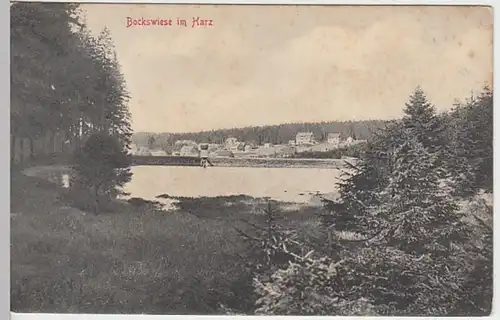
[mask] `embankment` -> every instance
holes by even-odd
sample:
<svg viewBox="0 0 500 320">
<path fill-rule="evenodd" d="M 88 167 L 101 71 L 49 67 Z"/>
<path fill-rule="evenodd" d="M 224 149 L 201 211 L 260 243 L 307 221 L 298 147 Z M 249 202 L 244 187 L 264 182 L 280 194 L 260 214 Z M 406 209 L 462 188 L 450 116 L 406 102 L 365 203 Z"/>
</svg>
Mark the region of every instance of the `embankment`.
<svg viewBox="0 0 500 320">
<path fill-rule="evenodd" d="M 304 159 L 270 158 L 245 158 L 215 157 L 209 159 L 214 166 L 225 167 L 255 167 L 278 168 L 324 168 L 339 169 L 345 166 L 343 159 Z M 200 161 L 198 157 L 178 156 L 132 156 L 132 161 L 133 165 L 151 165 L 174 166 L 198 166 Z"/>
</svg>

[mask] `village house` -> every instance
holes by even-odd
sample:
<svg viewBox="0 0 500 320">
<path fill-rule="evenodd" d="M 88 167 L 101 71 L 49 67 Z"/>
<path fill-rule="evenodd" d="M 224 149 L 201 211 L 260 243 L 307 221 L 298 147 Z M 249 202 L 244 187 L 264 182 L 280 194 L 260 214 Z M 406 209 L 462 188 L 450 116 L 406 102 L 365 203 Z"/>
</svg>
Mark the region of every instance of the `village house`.
<svg viewBox="0 0 500 320">
<path fill-rule="evenodd" d="M 288 145 L 294 146 L 296 144 L 295 140 L 289 140 L 288 143 Z"/>
<path fill-rule="evenodd" d="M 327 141 L 328 143 L 336 146 L 340 145 L 340 133 L 329 133 L 327 137 Z"/>
<path fill-rule="evenodd" d="M 258 157 L 275 157 L 276 155 L 276 150 L 275 148 L 265 147 L 261 147 L 256 150 L 256 152 Z"/>
<path fill-rule="evenodd" d="M 150 151 L 147 147 L 139 147 L 134 153 L 134 155 L 146 156 L 150 156 L 152 155 Z"/>
<path fill-rule="evenodd" d="M 195 141 L 191 140 L 177 140 L 174 144 L 174 148 L 173 146 L 174 151 L 176 151 L 180 152 L 180 149 L 185 146 L 189 146 L 197 148 L 198 144 Z M 186 148 L 185 150 L 187 150 Z"/>
<path fill-rule="evenodd" d="M 186 145 L 180 149 L 180 156 L 198 156 L 199 154 L 199 152 L 197 148 L 198 147 Z"/>
<path fill-rule="evenodd" d="M 230 137 L 225 140 L 225 147 L 229 150 L 237 150 L 239 143 L 237 139 L 238 138 Z"/>
<path fill-rule="evenodd" d="M 345 143 L 348 147 L 349 146 L 353 144 L 354 143 L 354 139 L 353 138 L 349 136 L 346 140 Z"/>
<path fill-rule="evenodd" d="M 336 144 L 340 143 L 340 133 L 328 133 L 327 138 L 327 142 L 331 144 Z"/>
<path fill-rule="evenodd" d="M 313 133 L 311 132 L 298 132 L 296 136 L 296 144 L 298 145 L 315 144 L 315 138 Z"/>
<path fill-rule="evenodd" d="M 334 150 L 339 148 L 339 144 L 321 143 L 320 143 L 313 146 L 312 145 L 308 151 L 317 152 L 325 152 Z"/>
<path fill-rule="evenodd" d="M 295 148 L 294 146 L 284 145 L 279 145 L 281 146 L 276 146 L 276 155 L 283 158 L 288 158 L 293 156 L 296 152 Z"/>
</svg>

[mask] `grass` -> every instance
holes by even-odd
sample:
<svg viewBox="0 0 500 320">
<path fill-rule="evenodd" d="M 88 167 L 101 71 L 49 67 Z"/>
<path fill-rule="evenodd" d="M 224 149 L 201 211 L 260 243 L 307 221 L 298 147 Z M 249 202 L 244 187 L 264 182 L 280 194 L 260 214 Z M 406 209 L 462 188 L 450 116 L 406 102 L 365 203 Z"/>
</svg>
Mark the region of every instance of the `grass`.
<svg viewBox="0 0 500 320">
<path fill-rule="evenodd" d="M 178 197 L 178 210 L 174 212 L 161 211 L 153 205 L 139 201 L 133 203 L 115 202 L 110 212 L 96 215 L 75 209 L 72 200 L 63 188 L 38 178 L 25 176 L 13 170 L 11 177 L 11 309 L 15 312 L 70 313 L 85 313 L 210 314 L 222 314 L 221 304 L 242 313 L 251 313 L 254 301 L 250 276 L 240 255 L 246 248 L 235 228 L 242 230 L 249 225 L 241 220 L 257 223 L 265 219 L 262 209 L 267 208 L 267 199 L 258 199 L 243 195 L 211 198 L 190 198 Z M 317 216 L 321 208 L 274 201 L 271 206 L 278 209 L 278 218 L 283 225 L 300 231 L 310 239 L 317 239 L 319 247 L 325 244 Z M 461 209 L 491 224 L 492 215 L 487 206 L 492 200 L 483 196 L 461 202 Z M 357 239 L 358 235 L 345 232 L 336 235 L 344 239 Z M 477 243 L 482 233 L 478 228 Z"/>
<path fill-rule="evenodd" d="M 243 196 L 193 199 L 180 198 L 180 209 L 175 212 L 165 212 L 150 206 L 140 206 L 123 203 L 117 206 L 114 212 L 98 215 L 83 212 L 70 206 L 64 189 L 40 179 L 12 172 L 11 229 L 11 309 L 15 312 L 191 314 L 220 314 L 220 304 L 249 313 L 254 302 L 249 277 L 238 254 L 244 250 L 243 243 L 233 227 L 243 228 L 242 218 L 256 222 L 260 219 L 258 214 L 260 206 L 265 207 L 265 200 Z M 312 209 L 306 214 L 299 214 L 300 207 L 296 212 L 289 212 L 283 220 L 289 225 L 300 224 L 310 220 L 316 209 Z"/>
</svg>

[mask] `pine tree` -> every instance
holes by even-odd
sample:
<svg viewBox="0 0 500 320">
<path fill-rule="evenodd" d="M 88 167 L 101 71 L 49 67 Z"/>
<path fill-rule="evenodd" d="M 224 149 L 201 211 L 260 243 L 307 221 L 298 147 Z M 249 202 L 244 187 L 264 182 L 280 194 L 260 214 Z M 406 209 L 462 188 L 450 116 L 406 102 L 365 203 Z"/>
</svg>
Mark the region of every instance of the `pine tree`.
<svg viewBox="0 0 500 320">
<path fill-rule="evenodd" d="M 348 164 L 350 169 L 342 171 L 341 180 L 337 184 L 340 196 L 340 201 L 333 201 L 325 200 L 326 209 L 331 213 L 324 216 L 324 222 L 331 226 L 337 230 L 349 230 L 361 232 L 366 232 L 369 222 L 364 219 L 370 206 L 377 204 L 376 192 L 378 185 L 377 169 L 372 162 L 364 160 L 357 165 Z"/>
<path fill-rule="evenodd" d="M 457 206 L 454 202 L 450 190 L 440 183 L 441 169 L 435 164 L 439 160 L 437 154 L 429 151 L 418 139 L 418 135 L 412 130 L 407 130 L 404 136 L 406 141 L 393 152 L 394 166 L 388 185 L 381 194 L 383 205 L 379 208 L 377 216 L 381 223 L 386 229 L 385 240 L 389 244 L 409 253 L 420 254 L 429 250 L 436 253 L 446 251 L 452 241 L 459 240 L 464 236 L 460 217 L 457 212 Z"/>
<path fill-rule="evenodd" d="M 474 142 L 470 140 L 469 129 L 470 122 L 469 115 L 476 98 L 472 97 L 463 103 L 457 103 L 454 108 L 450 113 L 448 117 L 446 139 L 447 139 L 446 158 L 446 164 L 448 169 L 451 173 L 451 177 L 454 182 L 455 188 L 455 194 L 458 196 L 467 196 L 475 193 L 474 180 L 475 182 L 474 158 L 473 154 L 474 150 Z"/>
<path fill-rule="evenodd" d="M 15 3 L 10 6 L 11 14 L 11 27 L 10 31 L 11 47 L 11 131 L 15 136 L 34 139 L 44 134 L 67 128 L 71 118 L 67 108 L 70 97 L 66 88 L 66 81 L 61 80 L 66 76 L 66 71 L 74 59 L 74 47 L 78 45 L 78 39 L 70 28 L 78 23 L 74 16 L 77 5 L 71 4 Z"/>
<path fill-rule="evenodd" d="M 405 105 L 407 106 L 404 110 L 405 115 L 403 118 L 403 124 L 406 129 L 411 129 L 414 134 L 416 134 L 417 140 L 421 142 L 425 148 L 428 148 L 430 152 L 435 152 L 440 150 L 442 146 L 441 137 L 444 128 L 436 114 L 435 107 L 428 101 L 426 96 L 422 89 L 418 86 L 410 97 L 409 101 Z"/>
<path fill-rule="evenodd" d="M 492 191 L 493 184 L 493 95 L 489 88 L 485 87 L 482 93 L 477 97 L 472 96 L 463 103 L 458 103 L 449 116 L 448 138 L 449 142 L 447 163 L 453 172 L 455 182 L 457 186 L 457 193 L 460 195 L 466 195 L 475 193 L 479 189 L 484 188 L 488 191 Z"/>
<path fill-rule="evenodd" d="M 488 191 L 492 192 L 493 188 L 493 94 L 489 87 L 485 87 L 483 91 L 475 101 L 474 107 L 470 119 L 472 123 L 469 127 L 470 142 L 473 144 L 470 146 L 475 152 L 474 157 L 476 158 L 475 173 L 475 186 L 478 188 L 484 188 Z"/>
<path fill-rule="evenodd" d="M 11 127 L 14 135 L 20 137 L 37 138 L 43 134 L 57 132 L 64 133 L 67 138 L 79 142 L 83 137 L 107 127 L 109 133 L 119 137 L 124 146 L 129 143 L 132 133 L 128 108 L 129 97 L 111 39 L 109 31 L 104 30 L 98 38 L 94 38 L 82 22 L 78 4 L 16 3 L 11 6 L 11 97 L 12 101 L 11 116 Z"/>
<path fill-rule="evenodd" d="M 372 138 L 369 139 L 361 155 L 360 163 L 355 166 L 351 165 L 348 170 L 343 170 L 340 182 L 337 183 L 340 196 L 340 201 L 325 201 L 326 209 L 331 213 L 324 216 L 325 223 L 329 225 L 335 225 L 335 229 L 340 230 L 353 230 L 370 236 L 377 228 L 377 222 L 371 218 L 370 212 L 373 208 L 380 205 L 378 193 L 386 187 L 392 169 L 391 158 L 391 151 L 402 143 L 402 133 L 403 127 L 401 121 L 394 121 L 387 124 L 384 128 L 374 132 Z"/>
</svg>

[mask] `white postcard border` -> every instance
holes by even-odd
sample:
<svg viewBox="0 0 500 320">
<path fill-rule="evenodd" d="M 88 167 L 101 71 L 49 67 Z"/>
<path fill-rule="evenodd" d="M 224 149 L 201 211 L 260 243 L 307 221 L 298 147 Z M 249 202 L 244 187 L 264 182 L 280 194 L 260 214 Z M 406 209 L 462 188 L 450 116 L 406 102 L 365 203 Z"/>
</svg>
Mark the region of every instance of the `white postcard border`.
<svg viewBox="0 0 500 320">
<path fill-rule="evenodd" d="M 213 320 L 218 319 L 245 319 L 258 318 L 258 316 L 174 316 L 152 315 L 114 315 L 80 314 L 26 314 L 10 312 L 10 262 L 10 232 L 10 138 L 10 115 L 9 108 L 1 108 L 5 125 L 0 128 L 5 138 L 0 139 L 0 147 L 6 151 L 0 159 L 1 163 L 4 167 L 2 182 L 4 213 L 1 217 L 4 221 L 0 225 L 3 238 L 0 242 L 0 252 L 4 257 L 0 272 L 0 286 L 2 290 L 0 298 L 0 315 L 7 315 L 14 320 L 57 320 L 61 319 L 84 320 L 127 320 L 168 319 L 172 320 L 197 319 Z M 470 5 L 482 5 L 493 6 L 494 12 L 497 6 L 495 0 L 429 0 L 425 1 L 399 0 L 392 1 L 382 0 L 355 0 L 351 1 L 319 0 L 314 1 L 300 0 L 272 0 L 268 1 L 250 0 L 227 0 L 223 1 L 205 0 L 179 0 L 175 1 L 161 0 L 149 0 L 143 1 L 135 0 L 79 1 L 49 0 L 39 1 L 19 0 L 15 2 L 68 2 L 91 3 L 103 3 L 178 4 L 230 4 L 321 5 Z M 4 70 L 0 85 L 2 92 L 3 105 L 10 106 L 10 68 L 9 49 L 0 50 L 0 57 Z M 494 231 L 494 293 L 492 314 L 484 319 L 493 318 L 498 314 L 500 292 L 498 283 L 499 265 L 499 249 L 496 244 L 500 242 L 498 233 Z M 0 10 L 0 21 L 2 25 L 0 35 L 7 48 L 10 48 L 9 35 L 10 26 L 9 3 L 3 2 L 5 7 Z M 335 319 L 351 319 L 355 318 L 374 319 L 412 319 L 416 318 L 425 319 L 435 319 L 439 317 L 335 317 Z M 494 129 L 494 157 L 495 167 L 498 168 L 499 162 L 498 146 L 500 139 L 500 131 Z M 498 51 L 499 35 L 494 30 L 494 58 Z M 494 127 L 500 126 L 500 113 L 494 111 Z M 500 175 L 499 170 L 494 170 L 494 183 L 500 183 Z M 500 87 L 495 80 L 493 86 L 494 92 L 500 92 Z M 500 222 L 494 219 L 494 229 L 498 231 Z M 285 319 L 285 316 L 269 316 L 270 319 Z M 468 317 L 446 317 L 446 319 L 468 319 Z M 498 66 L 494 62 L 494 75 L 498 73 Z M 498 19 L 494 13 L 494 28 Z M 494 198 L 495 204 L 499 198 L 495 193 Z M 298 316 L 293 318 L 301 319 L 310 317 Z M 494 99 L 495 110 L 498 104 Z M 318 319 L 328 317 L 313 317 Z M 494 211 L 498 211 L 496 205 Z"/>
</svg>

